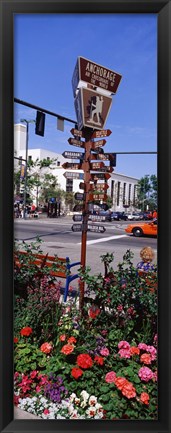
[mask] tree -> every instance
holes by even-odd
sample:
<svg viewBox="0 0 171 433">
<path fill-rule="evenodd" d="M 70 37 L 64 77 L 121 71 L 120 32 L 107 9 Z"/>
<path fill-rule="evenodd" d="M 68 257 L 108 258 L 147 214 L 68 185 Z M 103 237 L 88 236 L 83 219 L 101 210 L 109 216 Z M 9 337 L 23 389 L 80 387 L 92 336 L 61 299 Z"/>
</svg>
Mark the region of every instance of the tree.
<svg viewBox="0 0 171 433">
<path fill-rule="evenodd" d="M 137 198 L 138 206 L 140 207 L 142 211 L 148 209 L 148 210 L 152 210 L 157 207 L 157 179 L 156 175 L 145 175 L 145 176 L 141 178 L 138 182 Z"/>
</svg>

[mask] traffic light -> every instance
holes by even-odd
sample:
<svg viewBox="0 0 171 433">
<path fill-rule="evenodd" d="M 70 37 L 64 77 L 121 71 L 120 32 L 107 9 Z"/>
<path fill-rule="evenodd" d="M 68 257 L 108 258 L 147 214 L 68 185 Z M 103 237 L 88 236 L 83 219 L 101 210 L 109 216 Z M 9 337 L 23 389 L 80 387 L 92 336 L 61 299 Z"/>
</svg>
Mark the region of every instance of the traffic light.
<svg viewBox="0 0 171 433">
<path fill-rule="evenodd" d="M 111 167 L 116 167 L 116 153 L 111 153 L 110 166 Z"/>
<path fill-rule="evenodd" d="M 45 113 L 38 111 L 37 112 L 36 121 L 35 132 L 37 135 L 44 136 L 45 122 Z"/>
</svg>

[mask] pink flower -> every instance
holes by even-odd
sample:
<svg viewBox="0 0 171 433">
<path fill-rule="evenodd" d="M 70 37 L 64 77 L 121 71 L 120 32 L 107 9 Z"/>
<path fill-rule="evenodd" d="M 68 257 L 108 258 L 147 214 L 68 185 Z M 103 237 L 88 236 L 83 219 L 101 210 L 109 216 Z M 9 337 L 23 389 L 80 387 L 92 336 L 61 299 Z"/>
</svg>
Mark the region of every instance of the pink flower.
<svg viewBox="0 0 171 433">
<path fill-rule="evenodd" d="M 30 375 L 31 379 L 34 379 L 36 376 L 38 372 L 35 370 L 31 372 Z"/>
<path fill-rule="evenodd" d="M 142 350 L 146 350 L 147 349 L 147 345 L 144 343 L 139 343 L 138 346 L 139 349 Z"/>
<path fill-rule="evenodd" d="M 154 346 L 150 346 L 148 345 L 146 349 L 147 352 L 150 353 L 151 357 L 151 360 L 155 360 L 156 358 L 157 351 L 155 347 Z"/>
<path fill-rule="evenodd" d="M 121 349 L 129 349 L 130 348 L 130 344 L 126 341 L 120 341 L 118 344 L 118 348 Z"/>
<path fill-rule="evenodd" d="M 108 372 L 105 377 L 105 381 L 108 383 L 114 383 L 116 377 L 116 373 L 113 371 L 109 372 Z"/>
<path fill-rule="evenodd" d="M 123 310 L 123 306 L 122 305 L 118 305 L 117 308 L 118 311 L 122 311 Z"/>
<path fill-rule="evenodd" d="M 146 367 L 141 367 L 138 373 L 138 375 L 142 381 L 148 382 L 150 380 L 154 377 L 154 374 L 150 368 Z"/>
<path fill-rule="evenodd" d="M 49 410 L 48 409 L 44 409 L 43 413 L 46 415 L 47 414 L 49 414 Z"/>
<path fill-rule="evenodd" d="M 36 386 L 36 391 L 38 394 L 41 390 L 40 386 Z"/>
<path fill-rule="evenodd" d="M 100 354 L 103 356 L 108 356 L 110 352 L 109 351 L 107 348 L 103 348 L 100 350 Z"/>
<path fill-rule="evenodd" d="M 130 351 L 126 349 L 120 349 L 118 353 L 119 354 L 121 358 L 130 358 L 131 356 Z"/>
</svg>

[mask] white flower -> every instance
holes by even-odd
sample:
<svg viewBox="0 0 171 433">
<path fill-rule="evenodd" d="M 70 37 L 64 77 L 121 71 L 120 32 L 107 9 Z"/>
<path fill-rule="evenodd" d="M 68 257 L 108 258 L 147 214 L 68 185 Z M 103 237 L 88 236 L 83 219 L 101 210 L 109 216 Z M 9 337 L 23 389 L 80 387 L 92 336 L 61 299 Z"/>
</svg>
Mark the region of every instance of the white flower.
<svg viewBox="0 0 171 433">
<path fill-rule="evenodd" d="M 96 409 L 93 407 L 88 408 L 86 411 L 86 415 L 87 413 L 88 417 L 94 417 L 96 413 Z"/>
<path fill-rule="evenodd" d="M 80 399 L 76 397 L 75 400 L 75 404 L 78 405 L 80 404 Z"/>
<path fill-rule="evenodd" d="M 80 395 L 82 396 L 85 401 L 87 401 L 89 397 L 89 394 L 84 390 L 83 390 Z"/>
<path fill-rule="evenodd" d="M 69 414 L 72 414 L 74 410 L 74 407 L 71 403 L 68 407 L 68 410 Z"/>
<path fill-rule="evenodd" d="M 89 400 L 89 404 L 90 406 L 94 406 L 97 402 L 97 398 L 96 397 L 92 395 L 93 396 L 90 396 Z"/>
<path fill-rule="evenodd" d="M 75 393 L 72 393 L 69 398 L 70 401 L 73 402 L 73 400 L 77 397 Z"/>
<path fill-rule="evenodd" d="M 75 418 L 75 419 L 79 418 L 79 416 L 77 412 L 77 410 L 74 410 L 72 413 L 70 418 L 72 419 Z"/>
</svg>

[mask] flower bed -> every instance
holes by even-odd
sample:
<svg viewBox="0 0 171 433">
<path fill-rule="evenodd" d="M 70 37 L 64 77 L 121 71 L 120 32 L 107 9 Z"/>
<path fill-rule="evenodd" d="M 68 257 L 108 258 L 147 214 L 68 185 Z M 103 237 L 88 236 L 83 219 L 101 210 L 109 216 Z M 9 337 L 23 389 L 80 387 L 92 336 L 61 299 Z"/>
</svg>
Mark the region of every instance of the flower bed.
<svg viewBox="0 0 171 433">
<path fill-rule="evenodd" d="M 138 275 L 131 262 L 131 252 L 127 251 L 122 263 L 118 265 L 118 271 L 114 272 L 109 266 L 111 258 L 108 254 L 102 258 L 105 265 L 105 275 L 91 276 L 89 269 L 80 277 L 86 281 L 87 289 L 83 311 L 79 311 L 76 300 L 72 300 L 63 306 L 59 301 L 59 283 L 50 280 L 48 274 L 40 271 L 38 277 L 29 282 L 24 296 L 17 294 L 15 299 L 14 324 L 14 361 L 15 365 L 14 386 L 14 398 L 15 404 L 22 409 L 46 419 L 94 419 L 119 420 L 123 419 L 140 420 L 154 420 L 158 418 L 157 407 L 157 304 L 156 281 L 154 281 L 154 291 L 150 290 L 145 280 Z"/>
</svg>

